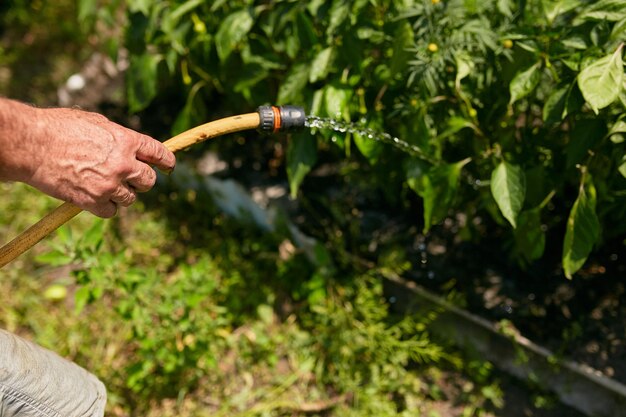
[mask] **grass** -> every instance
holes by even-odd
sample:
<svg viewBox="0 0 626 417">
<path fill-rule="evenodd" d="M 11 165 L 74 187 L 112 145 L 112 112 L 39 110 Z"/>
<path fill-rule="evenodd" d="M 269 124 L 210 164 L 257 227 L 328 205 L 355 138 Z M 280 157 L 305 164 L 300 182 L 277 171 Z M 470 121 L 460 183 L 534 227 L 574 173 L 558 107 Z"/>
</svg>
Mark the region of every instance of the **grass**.
<svg viewBox="0 0 626 417">
<path fill-rule="evenodd" d="M 362 416 L 431 415 L 444 404 L 479 415 L 499 401 L 492 381 L 466 386 L 455 399 L 446 398 L 440 386 L 450 371 L 462 381 L 457 369 L 464 366 L 459 357 L 429 340 L 424 319 L 417 317 L 394 317 L 389 313 L 378 273 L 318 268 L 296 251 L 288 255 L 278 250 L 286 236 L 265 233 L 237 223 L 218 212 L 205 194 L 159 189 L 109 222 L 84 213 L 0 272 L 0 296 L 5 301 L 0 308 L 0 325 L 72 359 L 101 378 L 110 390 L 107 415 L 190 416 Z M 3 184 L 0 218 L 2 237 L 15 235 L 58 203 L 25 186 Z M 160 199 L 168 199 L 162 210 L 145 209 Z"/>
</svg>

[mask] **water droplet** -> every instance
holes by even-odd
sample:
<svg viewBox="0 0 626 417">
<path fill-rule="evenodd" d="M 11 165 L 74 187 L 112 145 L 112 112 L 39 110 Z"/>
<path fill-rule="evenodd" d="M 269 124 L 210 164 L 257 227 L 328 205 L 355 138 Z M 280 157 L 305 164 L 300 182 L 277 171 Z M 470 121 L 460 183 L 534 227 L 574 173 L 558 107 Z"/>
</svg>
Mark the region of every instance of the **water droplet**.
<svg viewBox="0 0 626 417">
<path fill-rule="evenodd" d="M 435 275 L 434 271 L 428 271 L 427 276 L 429 280 L 433 280 L 435 277 Z"/>
<path fill-rule="evenodd" d="M 419 147 L 410 144 L 385 132 L 378 132 L 363 126 L 368 121 L 362 117 L 357 124 L 331 118 L 324 118 L 317 116 L 307 116 L 305 125 L 311 129 L 328 129 L 340 133 L 349 133 L 357 135 L 361 137 L 389 144 L 404 152 L 417 156 L 425 156 Z M 341 117 L 338 113 L 337 118 Z"/>
</svg>

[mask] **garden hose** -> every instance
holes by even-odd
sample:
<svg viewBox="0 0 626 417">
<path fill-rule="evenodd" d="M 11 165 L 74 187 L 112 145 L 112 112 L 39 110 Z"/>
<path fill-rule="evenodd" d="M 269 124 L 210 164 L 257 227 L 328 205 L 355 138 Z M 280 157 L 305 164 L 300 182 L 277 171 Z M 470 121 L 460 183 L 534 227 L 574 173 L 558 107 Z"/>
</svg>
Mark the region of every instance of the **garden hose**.
<svg viewBox="0 0 626 417">
<path fill-rule="evenodd" d="M 293 130 L 303 127 L 305 123 L 305 114 L 302 108 L 294 106 L 260 106 L 256 112 L 233 116 L 210 122 L 193 128 L 173 137 L 163 143 L 165 147 L 174 153 L 206 140 L 231 133 L 247 130 L 257 129 L 263 132 L 276 133 L 274 132 Z M 69 202 L 65 202 L 15 238 L 0 249 L 0 268 L 1 268 L 32 247 L 55 230 L 80 213 L 82 209 Z"/>
</svg>

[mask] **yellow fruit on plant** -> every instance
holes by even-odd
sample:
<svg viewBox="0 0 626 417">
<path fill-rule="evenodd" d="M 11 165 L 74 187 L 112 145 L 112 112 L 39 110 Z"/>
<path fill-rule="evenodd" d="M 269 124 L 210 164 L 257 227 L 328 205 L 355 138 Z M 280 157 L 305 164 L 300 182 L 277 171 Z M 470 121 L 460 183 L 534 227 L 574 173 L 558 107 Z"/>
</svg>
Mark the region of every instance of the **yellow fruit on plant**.
<svg viewBox="0 0 626 417">
<path fill-rule="evenodd" d="M 431 0 L 432 4 L 436 4 L 440 3 L 440 0 Z"/>
<path fill-rule="evenodd" d="M 59 301 L 65 299 L 67 295 L 67 289 L 65 286 L 58 284 L 53 284 L 46 288 L 43 294 L 46 299 L 54 301 Z"/>
<path fill-rule="evenodd" d="M 509 49 L 511 49 L 513 46 L 513 41 L 509 39 L 507 39 L 503 41 L 503 44 L 504 48 Z"/>
<path fill-rule="evenodd" d="M 435 43 L 430 43 L 427 48 L 430 52 L 434 52 L 433 53 L 438 51 L 438 45 Z"/>
</svg>

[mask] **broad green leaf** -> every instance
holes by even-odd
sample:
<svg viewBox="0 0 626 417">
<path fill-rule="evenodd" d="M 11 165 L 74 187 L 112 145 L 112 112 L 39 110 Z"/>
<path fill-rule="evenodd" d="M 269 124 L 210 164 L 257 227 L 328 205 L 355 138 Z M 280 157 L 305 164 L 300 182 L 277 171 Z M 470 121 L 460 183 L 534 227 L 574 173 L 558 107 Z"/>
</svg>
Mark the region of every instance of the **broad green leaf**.
<svg viewBox="0 0 626 417">
<path fill-rule="evenodd" d="M 426 233 L 430 230 L 431 226 L 440 222 L 448 215 L 448 211 L 453 203 L 458 189 L 460 174 L 464 165 L 465 165 L 471 160 L 468 158 L 456 163 L 439 165 L 431 168 L 426 172 L 422 172 L 412 169 L 407 171 L 407 181 L 409 185 L 424 201 L 424 228 L 423 232 Z"/>
<path fill-rule="evenodd" d="M 242 92 L 245 90 L 250 88 L 255 85 L 264 80 L 268 77 L 269 71 L 260 64 L 256 63 L 250 63 L 248 64 L 244 64 L 241 68 L 242 72 L 246 74 L 244 78 L 240 79 L 233 87 L 233 91 L 238 92 Z"/>
<path fill-rule="evenodd" d="M 324 102 L 326 114 L 330 117 L 350 121 L 349 108 L 349 104 L 353 94 L 352 89 L 344 87 L 340 85 L 328 85 L 325 89 Z"/>
<path fill-rule="evenodd" d="M 195 84 L 191 89 L 187 97 L 185 105 L 176 118 L 171 128 L 171 133 L 173 136 L 183 132 L 201 123 L 206 120 L 206 107 L 202 105 L 198 105 L 195 100 L 197 93 L 207 84 L 202 81 Z"/>
<path fill-rule="evenodd" d="M 578 84 L 584 97 L 596 114 L 601 109 L 608 106 L 616 100 L 622 89 L 622 84 L 624 73 L 622 58 L 622 43 L 615 52 L 600 59 L 583 69 L 578 76 Z"/>
<path fill-rule="evenodd" d="M 579 24 L 586 20 L 607 21 L 615 22 L 626 18 L 626 7 L 623 0 L 600 0 L 591 2 L 577 17 L 573 23 L 575 25 Z"/>
<path fill-rule="evenodd" d="M 583 266 L 594 245 L 598 240 L 600 233 L 600 224 L 596 212 L 596 191 L 589 174 L 587 174 L 579 190 L 579 194 L 570 212 L 565 233 L 562 259 L 563 267 L 566 277 L 571 279 L 573 274 Z"/>
<path fill-rule="evenodd" d="M 98 0 L 79 0 L 77 5 L 78 9 L 78 19 L 80 22 L 87 21 L 92 21 L 96 14 L 98 9 Z"/>
<path fill-rule="evenodd" d="M 541 78 L 541 62 L 538 62 L 529 68 L 519 73 L 514 77 L 509 86 L 510 94 L 510 99 L 509 104 L 511 104 L 531 93 L 537 86 Z"/>
<path fill-rule="evenodd" d="M 150 0 L 128 0 L 127 3 L 129 10 L 134 13 L 139 12 L 146 16 L 148 16 L 150 12 L 150 6 L 154 3 Z"/>
<path fill-rule="evenodd" d="M 350 14 L 350 4 L 342 0 L 334 0 L 334 1 L 329 12 L 330 18 L 326 33 L 329 38 L 333 37 L 338 29 L 344 25 L 344 23 Z"/>
<path fill-rule="evenodd" d="M 75 310 L 76 314 L 80 313 L 84 308 L 91 300 L 92 297 L 90 289 L 86 286 L 81 286 L 75 291 L 74 296 Z"/>
<path fill-rule="evenodd" d="M 334 54 L 334 47 L 327 47 L 318 53 L 311 64 L 310 72 L 309 77 L 309 81 L 312 83 L 316 82 L 320 80 L 324 80 L 327 76 L 331 67 Z"/>
<path fill-rule="evenodd" d="M 505 16 L 509 18 L 512 18 L 514 14 L 513 10 L 516 8 L 516 2 L 512 0 L 498 0 L 497 3 L 497 7 L 500 12 L 501 13 Z"/>
<path fill-rule="evenodd" d="M 380 155 L 384 148 L 384 144 L 372 138 L 362 135 L 356 133 L 352 136 L 354 137 L 354 142 L 359 151 L 367 158 L 369 162 L 373 164 L 377 162 Z M 381 130 L 380 122 L 375 125 L 370 125 L 369 127 L 375 130 Z"/>
<path fill-rule="evenodd" d="M 38 255 L 35 258 L 37 262 L 53 266 L 59 266 L 66 265 L 70 263 L 74 260 L 72 255 L 68 254 L 63 251 L 57 249 Z"/>
<path fill-rule="evenodd" d="M 544 9 L 544 13 L 546 18 L 549 22 L 553 22 L 555 18 L 564 13 L 566 13 L 583 4 L 582 0 L 543 0 L 542 3 Z"/>
<path fill-rule="evenodd" d="M 541 222 L 541 209 L 538 207 L 533 209 L 522 211 L 518 217 L 518 225 L 514 233 L 516 248 L 520 255 L 525 261 L 530 262 L 539 259 L 544 254 L 546 238 Z"/>
<path fill-rule="evenodd" d="M 290 188 L 290 193 L 293 199 L 297 197 L 298 190 L 300 185 L 315 163 L 317 159 L 317 144 L 314 136 L 308 133 L 301 133 L 292 137 L 288 144 L 287 155 L 287 172 Z"/>
<path fill-rule="evenodd" d="M 511 224 L 515 229 L 517 225 L 517 217 L 523 206 L 526 190 L 526 186 L 525 175 L 521 167 L 504 161 L 502 161 L 491 174 L 491 192 L 499 208 L 503 215 Z"/>
<path fill-rule="evenodd" d="M 586 40 L 581 34 L 575 34 L 571 36 L 562 40 L 561 42 L 566 48 L 584 50 L 590 47 L 587 44 Z"/>
<path fill-rule="evenodd" d="M 414 32 L 411 26 L 408 22 L 404 21 L 395 32 L 393 47 L 393 53 L 389 67 L 392 76 L 399 74 L 406 69 L 408 62 L 412 56 L 411 52 L 408 51 L 414 44 Z"/>
<path fill-rule="evenodd" d="M 622 20 L 616 23 L 613 27 L 612 32 L 611 30 L 610 41 L 614 42 L 626 38 L 626 15 Z"/>
<path fill-rule="evenodd" d="M 205 3 L 205 0 L 188 0 L 179 6 L 171 13 L 170 18 L 175 22 L 185 15 L 197 7 Z M 153 1 L 149 0 L 135 0 L 136 2 L 141 1 L 139 2 L 153 3 Z"/>
<path fill-rule="evenodd" d="M 140 55 L 131 55 L 129 69 L 127 73 L 127 83 L 129 107 L 131 112 L 136 112 L 142 110 L 147 107 L 157 94 L 157 75 L 158 65 L 161 59 L 160 55 L 155 55 L 147 53 Z"/>
<path fill-rule="evenodd" d="M 581 94 L 576 81 L 570 85 L 557 90 L 551 95 L 549 96 L 544 105 L 543 112 L 543 116 L 545 124 L 552 124 L 560 122 L 565 119 L 568 115 L 578 112 L 582 107 L 584 103 L 584 99 Z"/>
<path fill-rule="evenodd" d="M 244 9 L 233 13 L 227 16 L 221 24 L 215 36 L 216 48 L 220 61 L 224 62 L 230 55 L 240 42 L 244 40 L 254 23 L 254 19 L 250 10 L 248 9 Z"/>
<path fill-rule="evenodd" d="M 475 129 L 476 127 L 472 122 L 462 117 L 457 116 L 453 116 L 448 119 L 447 123 L 446 130 L 441 133 L 438 137 L 438 139 L 443 139 L 454 135 L 463 129 L 468 128 Z"/>
<path fill-rule="evenodd" d="M 310 70 L 308 65 L 304 63 L 292 67 L 290 71 L 283 81 L 279 88 L 277 102 L 277 104 L 287 104 L 302 103 L 302 91 L 308 83 L 309 72 Z"/>
<path fill-rule="evenodd" d="M 455 84 L 457 89 L 461 89 L 461 81 L 470 74 L 474 70 L 475 64 L 468 55 L 462 54 L 458 54 L 455 59 L 456 63 L 456 69 L 457 71 L 455 79 Z"/>
<path fill-rule="evenodd" d="M 101 219 L 96 219 L 91 227 L 85 232 L 83 234 L 81 238 L 81 244 L 88 248 L 93 249 L 97 249 L 102 243 L 107 223 Z"/>
<path fill-rule="evenodd" d="M 561 121 L 564 117 L 565 109 L 565 105 L 569 90 L 570 90 L 569 85 L 554 92 L 549 96 L 544 105 L 543 112 L 543 119 L 545 123 L 550 124 L 557 123 Z"/>
<path fill-rule="evenodd" d="M 612 126 L 607 135 L 613 143 L 622 143 L 624 140 L 624 136 L 622 135 L 626 133 L 626 118 L 621 118 L 615 122 Z"/>
<path fill-rule="evenodd" d="M 318 38 L 310 18 L 305 12 L 299 12 L 296 16 L 296 25 L 294 25 L 294 29 L 297 33 L 297 36 L 299 40 L 301 47 L 307 50 L 311 48 L 319 42 Z"/>
</svg>

